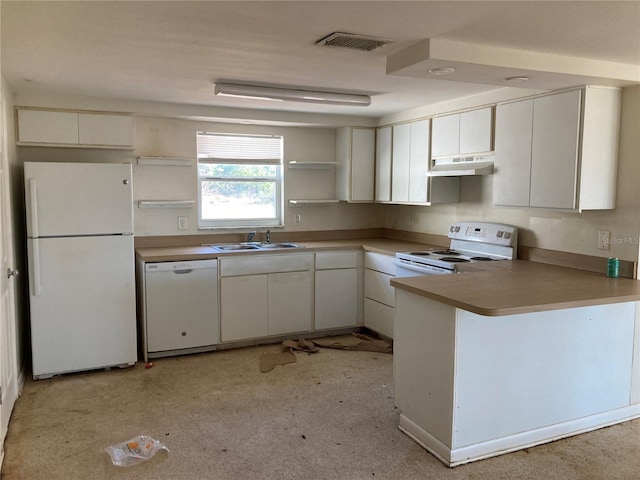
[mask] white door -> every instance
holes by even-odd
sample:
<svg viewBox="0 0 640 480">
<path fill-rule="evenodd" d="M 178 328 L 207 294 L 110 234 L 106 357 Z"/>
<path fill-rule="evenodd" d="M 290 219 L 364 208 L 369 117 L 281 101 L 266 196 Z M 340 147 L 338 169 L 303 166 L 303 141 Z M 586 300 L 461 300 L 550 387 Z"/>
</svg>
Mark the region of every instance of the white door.
<svg viewBox="0 0 640 480">
<path fill-rule="evenodd" d="M 8 160 L 6 148 L 5 119 L 4 98 L 0 103 L 0 267 L 0 410 L 0 467 L 4 452 L 3 445 L 12 408 L 18 394 L 18 367 L 16 329 L 15 299 L 14 294 L 15 284 L 14 275 L 7 275 L 14 270 L 14 258 L 12 248 L 11 208 L 9 190 Z"/>
<path fill-rule="evenodd" d="M 106 236 L 60 238 L 31 240 L 27 241 L 30 273 L 30 299 L 33 377 L 45 377 L 52 374 L 136 363 L 137 357 L 134 251 L 132 236 Z"/>
<path fill-rule="evenodd" d="M 351 269 L 317 270 L 315 276 L 315 330 L 323 329 L 356 326 L 358 319 L 358 271 L 355 267 Z"/>
<path fill-rule="evenodd" d="M 268 324 L 267 331 L 269 335 L 308 331 L 311 330 L 312 312 L 312 273 L 308 271 L 298 272 L 275 273 L 268 275 Z"/>
<path fill-rule="evenodd" d="M 133 233 L 131 165 L 127 164 L 48 163 L 25 162 L 25 196 L 27 212 L 27 237 L 37 237 L 123 233 Z"/>
</svg>

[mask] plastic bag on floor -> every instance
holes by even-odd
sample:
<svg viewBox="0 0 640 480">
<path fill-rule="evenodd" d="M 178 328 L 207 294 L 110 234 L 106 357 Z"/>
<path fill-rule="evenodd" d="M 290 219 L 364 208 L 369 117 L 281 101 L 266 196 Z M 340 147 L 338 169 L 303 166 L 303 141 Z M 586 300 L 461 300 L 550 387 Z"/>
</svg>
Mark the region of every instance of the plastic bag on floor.
<svg viewBox="0 0 640 480">
<path fill-rule="evenodd" d="M 111 446 L 105 449 L 110 456 L 113 464 L 121 467 L 125 467 L 137 464 L 146 461 L 155 455 L 158 451 L 163 450 L 169 452 L 168 448 L 161 442 L 145 435 L 141 435 L 124 442 Z"/>
</svg>

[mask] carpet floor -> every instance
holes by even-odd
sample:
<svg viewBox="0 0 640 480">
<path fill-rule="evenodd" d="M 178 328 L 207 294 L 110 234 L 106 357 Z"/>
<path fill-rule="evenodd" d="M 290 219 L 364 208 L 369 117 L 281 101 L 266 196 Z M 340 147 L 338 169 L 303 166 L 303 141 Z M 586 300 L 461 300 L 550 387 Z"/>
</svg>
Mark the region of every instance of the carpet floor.
<svg viewBox="0 0 640 480">
<path fill-rule="evenodd" d="M 128 369 L 71 374 L 47 380 L 27 380 L 14 410 L 6 440 L 2 480 L 203 479 L 407 479 L 497 480 L 504 479 L 587 480 L 640 480 L 640 419 L 566 439 L 450 469 L 398 430 L 398 410 L 394 408 L 392 380 L 392 356 L 380 353 L 323 349 L 317 354 L 296 353 L 296 363 L 278 366 L 268 373 L 259 373 L 260 353 L 279 351 L 280 345 L 269 345 L 155 360 L 155 367 L 147 369 L 140 363 Z M 144 433 L 164 443 L 170 451 L 160 453 L 144 463 L 125 468 L 113 466 L 105 448 Z"/>
</svg>

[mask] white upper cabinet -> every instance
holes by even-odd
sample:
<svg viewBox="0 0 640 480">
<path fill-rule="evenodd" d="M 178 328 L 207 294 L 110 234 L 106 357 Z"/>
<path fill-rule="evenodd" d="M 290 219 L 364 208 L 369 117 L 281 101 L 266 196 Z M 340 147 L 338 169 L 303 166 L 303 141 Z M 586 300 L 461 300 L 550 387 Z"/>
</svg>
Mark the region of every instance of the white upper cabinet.
<svg viewBox="0 0 640 480">
<path fill-rule="evenodd" d="M 431 157 L 444 157 L 459 156 L 492 152 L 493 148 L 493 111 L 492 106 L 480 109 L 433 118 Z"/>
<path fill-rule="evenodd" d="M 52 146 L 98 148 L 129 149 L 134 148 L 134 116 L 127 114 L 92 113 L 19 108 L 18 113 L 18 145 L 25 146 Z"/>
<path fill-rule="evenodd" d="M 79 144 L 84 145 L 97 145 L 131 147 L 134 145 L 134 131 L 133 116 L 127 115 L 95 114 L 89 114 L 79 113 L 78 118 Z"/>
<path fill-rule="evenodd" d="M 619 89 L 596 87 L 586 87 L 581 89 L 552 94 L 515 102 L 498 105 L 496 113 L 496 140 L 493 203 L 497 205 L 562 209 L 567 210 L 613 209 L 615 204 L 619 120 L 621 93 Z"/>
<path fill-rule="evenodd" d="M 376 151 L 375 174 L 375 202 L 389 202 L 391 199 L 391 177 L 392 155 L 392 127 L 383 127 L 376 130 Z"/>
<path fill-rule="evenodd" d="M 55 143 L 78 144 L 78 118 L 76 113 L 52 111 L 22 110 L 18 110 L 18 141 L 21 143 Z"/>
<path fill-rule="evenodd" d="M 495 142 L 493 203 L 497 205 L 523 206 L 528 208 L 529 204 L 531 175 L 531 151 L 533 120 L 533 100 L 527 100 L 498 106 L 496 113 L 496 135 Z"/>
<path fill-rule="evenodd" d="M 411 131 L 410 124 L 402 124 L 393 126 L 392 161 L 391 198 L 392 202 L 407 202 L 409 197 L 409 187 L 410 149 Z"/>
<path fill-rule="evenodd" d="M 459 178 L 449 177 L 426 177 L 429 158 L 430 130 L 430 120 L 421 120 L 393 126 L 392 144 L 391 203 L 399 203 L 425 205 L 429 205 L 433 203 L 450 203 L 459 201 Z"/>
<path fill-rule="evenodd" d="M 429 119 L 415 122 L 393 126 L 392 187 L 392 202 L 426 203 L 428 186 L 426 172 L 429 156 L 429 146 L 430 130 Z"/>
<path fill-rule="evenodd" d="M 336 131 L 336 159 L 338 163 L 336 170 L 336 194 L 338 200 L 353 202 L 374 202 L 375 148 L 375 129 L 365 128 L 344 127 Z"/>
</svg>

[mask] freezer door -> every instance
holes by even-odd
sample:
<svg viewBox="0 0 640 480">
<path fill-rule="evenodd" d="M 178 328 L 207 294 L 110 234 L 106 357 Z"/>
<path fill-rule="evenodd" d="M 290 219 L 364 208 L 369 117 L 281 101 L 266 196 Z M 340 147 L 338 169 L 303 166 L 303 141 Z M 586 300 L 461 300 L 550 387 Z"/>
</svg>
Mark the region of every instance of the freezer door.
<svg viewBox="0 0 640 480">
<path fill-rule="evenodd" d="M 137 356 L 133 236 L 105 236 L 101 237 L 87 237 L 32 239 L 28 240 L 32 351 L 34 378 L 60 373 L 98 368 L 137 362 Z"/>
<path fill-rule="evenodd" d="M 25 162 L 25 188 L 27 219 L 27 236 L 31 238 L 40 237 L 82 235 L 94 235 L 133 232 L 133 220 L 132 173 L 131 164 L 50 163 Z"/>
</svg>

